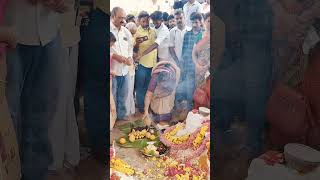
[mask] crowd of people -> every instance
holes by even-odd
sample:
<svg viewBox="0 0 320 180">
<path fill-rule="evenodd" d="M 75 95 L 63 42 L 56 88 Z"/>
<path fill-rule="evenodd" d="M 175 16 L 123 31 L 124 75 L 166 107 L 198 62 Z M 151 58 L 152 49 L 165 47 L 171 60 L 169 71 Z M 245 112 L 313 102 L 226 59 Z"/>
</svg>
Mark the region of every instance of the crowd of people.
<svg viewBox="0 0 320 180">
<path fill-rule="evenodd" d="M 274 90 L 281 83 L 302 94 L 311 102 L 311 112 L 317 117 L 319 100 L 316 92 L 318 67 L 317 63 L 319 48 L 319 3 L 315 0 L 292 1 L 288 0 L 240 1 L 216 0 L 214 14 L 210 9 L 210 0 L 185 0 L 175 1 L 173 14 L 157 11 L 150 13 L 143 11 L 136 16 L 127 14 L 121 7 L 113 8 L 110 15 L 109 1 L 95 0 L 94 5 L 88 14 L 88 24 L 80 28 L 82 12 L 78 13 L 80 0 L 2 0 L 0 4 L 0 108 L 0 117 L 5 119 L 3 111 L 7 109 L 15 128 L 20 155 L 22 180 L 43 180 L 50 176 L 66 172 L 73 172 L 80 160 L 80 147 L 77 117 L 79 111 L 78 98 L 83 95 L 84 103 L 84 117 L 92 150 L 97 160 L 105 161 L 107 156 L 108 136 L 115 123 L 127 121 L 132 117 L 140 117 L 148 123 L 157 122 L 161 128 L 167 126 L 172 121 L 173 113 L 181 108 L 189 111 L 198 106 L 210 107 L 210 98 L 213 98 L 217 134 L 221 136 L 225 145 L 232 142 L 231 123 L 235 114 L 244 116 L 248 123 L 248 137 L 243 149 L 253 158 L 263 151 L 265 126 L 267 119 L 271 122 L 279 116 L 266 116 L 266 110 L 274 107 L 287 108 L 273 100 L 273 106 L 267 105 L 271 98 L 277 97 Z M 313 126 L 312 144 L 319 145 L 316 139 L 319 126 Z M 210 79 L 214 75 L 214 97 L 210 96 Z M 281 88 L 282 95 L 292 97 L 288 89 Z M 279 140 L 282 132 L 276 132 L 273 138 Z M 210 48 L 210 35 L 214 40 Z M 108 71 L 108 60 L 110 64 L 110 75 Z M 209 28 L 212 19 L 212 32 Z M 314 65 L 308 65 L 309 59 Z M 107 103 L 108 95 L 111 101 Z"/>
<path fill-rule="evenodd" d="M 111 119 L 115 117 L 120 121 L 138 113 L 143 117 L 148 117 L 152 112 L 154 121 L 166 123 L 171 119 L 171 114 L 177 99 L 187 97 L 191 109 L 193 92 L 197 83 L 206 78 L 204 72 L 208 72 L 210 62 L 209 53 L 210 19 L 208 1 L 202 5 L 194 0 L 189 1 L 172 15 L 157 11 L 150 14 L 143 11 L 136 17 L 132 15 L 127 16 L 123 9 L 119 7 L 113 9 L 110 16 L 109 2 L 104 0 L 95 0 L 89 12 L 80 11 L 80 0 L 26 0 L 20 1 L 13 0 L 0 2 L 1 23 L 0 36 L 1 43 L 0 100 L 2 106 L 0 110 L 6 112 L 15 129 L 18 144 L 21 163 L 21 175 L 23 180 L 43 180 L 65 176 L 70 179 L 75 176 L 76 168 L 80 161 L 80 149 L 79 130 L 77 118 L 79 111 L 79 97 L 83 96 L 85 125 L 89 136 L 90 147 L 95 158 L 105 164 L 107 158 L 108 136 L 110 132 L 108 128 L 109 112 Z M 111 110 L 108 109 L 108 83 L 110 79 L 110 85 Z M 107 67 L 109 53 L 111 69 L 109 75 Z"/>
<path fill-rule="evenodd" d="M 172 118 L 172 113 L 183 100 L 187 105 L 186 110 L 190 111 L 194 106 L 194 101 L 193 96 L 196 88 L 207 82 L 205 80 L 209 77 L 210 59 L 210 10 L 207 5 L 210 1 L 202 4 L 194 0 L 190 0 L 180 9 L 176 9 L 172 15 L 165 12 L 157 11 L 150 14 L 145 11 L 141 11 L 136 18 L 132 14 L 126 15 L 125 11 L 120 7 L 114 7 L 111 12 L 110 35 L 111 42 L 110 61 L 111 83 L 110 92 L 111 119 L 110 126 L 111 130 L 116 122 L 128 120 L 132 117 L 141 117 L 149 126 L 152 120 L 159 123 L 159 127 L 168 126 Z"/>
</svg>

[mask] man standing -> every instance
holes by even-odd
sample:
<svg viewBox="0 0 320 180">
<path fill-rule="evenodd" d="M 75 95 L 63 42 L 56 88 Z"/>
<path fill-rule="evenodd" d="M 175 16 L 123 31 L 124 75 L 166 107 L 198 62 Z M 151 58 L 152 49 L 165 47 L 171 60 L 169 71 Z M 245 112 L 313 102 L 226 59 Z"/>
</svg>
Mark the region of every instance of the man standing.
<svg viewBox="0 0 320 180">
<path fill-rule="evenodd" d="M 109 9 L 109 3 L 104 0 L 95 0 L 94 3 L 96 8 L 91 11 L 89 15 L 90 20 L 88 26 L 85 28 L 81 37 L 81 60 L 83 71 L 83 82 L 84 87 L 83 91 L 84 95 L 84 111 L 85 119 L 91 145 L 92 145 L 94 154 L 98 160 L 103 162 L 107 159 L 106 147 L 109 145 L 107 141 L 109 129 L 107 127 L 108 123 L 107 120 L 109 116 L 108 104 L 107 99 L 108 95 L 107 91 L 108 86 L 107 81 L 109 79 L 109 75 L 106 70 L 108 59 L 109 50 L 108 39 L 109 33 L 108 27 L 110 22 Z"/>
<path fill-rule="evenodd" d="M 172 15 L 171 14 L 168 18 L 169 25 L 168 29 L 169 27 L 169 31 L 170 30 L 176 26 L 176 22 L 174 16 Z"/>
<path fill-rule="evenodd" d="M 75 92 L 77 78 L 78 56 L 78 44 L 80 40 L 80 33 L 79 26 L 76 25 L 76 9 L 80 3 L 73 0 L 68 0 L 68 12 L 62 14 L 61 23 L 61 31 L 60 31 L 63 49 L 61 54 L 64 61 L 65 72 L 62 86 L 63 90 L 60 97 L 58 98 L 59 104 L 55 117 L 55 121 L 51 125 L 49 131 L 49 137 L 51 142 L 53 155 L 53 162 L 49 168 L 54 173 L 65 173 L 60 170 L 71 170 L 78 165 L 80 160 L 79 141 L 79 136 L 74 107 L 73 103 Z"/>
<path fill-rule="evenodd" d="M 152 51 L 139 59 L 139 64 L 137 68 L 136 75 L 135 80 L 136 78 L 136 91 L 137 105 L 140 113 L 144 113 L 144 100 L 148 87 L 151 78 L 151 74 L 152 68 L 156 65 L 157 59 L 157 50 L 155 49 Z M 149 20 L 150 18 L 148 13 L 144 11 L 141 11 L 138 17 L 140 24 L 134 37 L 136 43 L 135 44 L 135 51 L 139 54 L 143 53 L 143 52 L 155 43 L 156 38 L 156 34 L 155 30 L 149 27 Z"/>
<path fill-rule="evenodd" d="M 192 30 L 185 33 L 183 42 L 182 51 L 182 59 L 180 63 L 181 75 L 181 81 L 177 91 L 177 101 L 186 100 L 188 108 L 186 109 L 191 110 L 193 106 L 193 96 L 195 88 L 195 66 L 193 62 L 192 56 L 192 52 L 197 40 L 202 34 L 201 26 L 202 22 L 202 15 L 199 13 L 193 13 L 190 19 L 192 23 Z"/>
<path fill-rule="evenodd" d="M 52 161 L 52 153 L 48 135 L 48 130 L 51 124 L 55 120 L 54 115 L 59 105 L 56 100 L 60 96 L 61 90 L 61 82 L 63 78 L 63 60 L 60 56 L 62 50 L 59 35 L 59 13 L 64 13 L 67 9 L 62 0 L 57 0 L 48 2 L 38 1 L 23 1 L 15 2 L 16 10 L 16 26 L 18 38 L 18 43 L 17 50 L 20 58 L 17 67 L 21 67 L 22 72 L 18 72 L 21 76 L 19 84 L 21 85 L 22 93 L 17 95 L 21 100 L 22 133 L 21 140 L 21 153 L 22 175 L 22 180 L 46 180 L 48 177 L 48 167 Z M 16 67 L 11 67 L 8 69 L 13 69 Z"/>
<path fill-rule="evenodd" d="M 126 63 L 121 63 L 113 61 L 112 65 L 112 69 L 115 73 L 115 77 L 113 78 L 112 89 L 115 100 L 117 112 L 117 120 L 125 120 L 126 111 L 125 104 L 128 94 L 128 79 L 129 65 L 133 62 L 132 58 L 133 56 L 133 47 L 132 36 L 129 30 L 123 26 L 125 22 L 126 15 L 124 10 L 119 7 L 114 7 L 111 13 L 112 20 L 110 24 L 110 31 L 114 34 L 116 38 L 116 42 L 114 46 L 111 50 L 114 53 L 122 56 L 127 58 Z"/>
<path fill-rule="evenodd" d="M 248 153 L 249 159 L 255 158 L 262 152 L 263 144 L 263 136 L 265 121 L 265 113 L 267 101 L 271 88 L 272 59 L 271 52 L 272 28 L 272 10 L 267 0 L 256 2 L 249 0 L 241 1 L 239 11 L 239 17 L 242 53 L 241 62 L 243 69 L 244 79 L 244 86 L 245 90 L 244 94 L 245 113 L 248 123 L 248 133 L 246 145 L 244 150 Z"/>
<path fill-rule="evenodd" d="M 183 6 L 183 10 L 185 17 L 186 21 L 186 25 L 190 30 L 192 26 L 192 22 L 190 18 L 191 16 L 191 14 L 196 13 L 201 13 L 202 7 L 200 3 L 198 1 L 194 0 L 188 0 L 188 2 Z"/>
<path fill-rule="evenodd" d="M 158 50 L 158 61 L 169 60 L 170 60 L 169 46 L 170 40 L 169 41 L 170 35 L 170 33 L 168 29 L 164 23 L 163 24 L 163 19 L 162 12 L 158 11 L 155 11 L 155 12 L 150 15 L 152 16 L 150 16 L 155 26 L 156 35 L 157 37 L 154 44 L 153 44 L 141 54 L 138 55 L 137 59 L 139 59 L 144 56 L 148 54 L 157 48 Z"/>
<path fill-rule="evenodd" d="M 185 23 L 183 11 L 179 10 L 177 10 L 174 15 L 175 15 L 175 19 L 177 24 L 177 26 L 170 30 L 170 45 L 169 49 L 171 57 L 172 57 L 177 64 L 179 64 L 181 59 L 183 42 L 184 36 L 186 32 L 186 28 Z"/>
</svg>

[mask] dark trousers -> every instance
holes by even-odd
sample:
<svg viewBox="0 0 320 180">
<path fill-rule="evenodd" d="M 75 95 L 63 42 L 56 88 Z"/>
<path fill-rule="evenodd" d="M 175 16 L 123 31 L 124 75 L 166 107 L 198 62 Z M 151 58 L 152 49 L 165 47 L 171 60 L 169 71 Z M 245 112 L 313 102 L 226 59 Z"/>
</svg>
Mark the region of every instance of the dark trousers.
<svg viewBox="0 0 320 180">
<path fill-rule="evenodd" d="M 108 101 L 108 86 L 109 76 L 107 70 L 107 62 L 109 62 L 108 56 L 109 52 L 109 47 L 108 38 L 109 32 L 108 27 L 110 22 L 109 20 L 109 16 L 100 10 L 97 9 L 90 12 L 90 21 L 87 27 L 82 31 L 82 39 L 80 43 L 80 62 L 82 65 L 81 71 L 83 72 L 83 80 L 84 106 L 85 120 L 91 142 L 96 151 L 103 147 L 101 146 L 106 146 L 109 134 L 108 129 L 108 123 L 107 121 L 109 116 Z"/>
<path fill-rule="evenodd" d="M 31 46 L 19 44 L 17 47 L 18 57 L 13 63 L 8 64 L 9 68 L 8 69 L 13 71 L 9 73 L 11 77 L 7 79 L 10 81 L 14 79 L 18 81 L 15 86 L 17 90 L 15 96 L 17 97 L 15 102 L 10 104 L 15 104 L 20 107 L 18 112 L 12 109 L 10 113 L 14 112 L 13 116 L 21 113 L 21 121 L 16 123 L 21 125 L 18 129 L 17 135 L 21 133 L 20 145 L 21 151 L 21 164 L 23 180 L 35 180 L 33 179 L 44 180 L 47 178 L 48 167 L 52 161 L 52 152 L 48 134 L 48 130 L 55 116 L 55 113 L 58 105 L 57 100 L 59 93 L 63 93 L 61 90 L 61 80 L 63 72 L 63 60 L 60 55 L 62 53 L 61 45 L 58 38 L 57 38 L 45 46 Z"/>
</svg>

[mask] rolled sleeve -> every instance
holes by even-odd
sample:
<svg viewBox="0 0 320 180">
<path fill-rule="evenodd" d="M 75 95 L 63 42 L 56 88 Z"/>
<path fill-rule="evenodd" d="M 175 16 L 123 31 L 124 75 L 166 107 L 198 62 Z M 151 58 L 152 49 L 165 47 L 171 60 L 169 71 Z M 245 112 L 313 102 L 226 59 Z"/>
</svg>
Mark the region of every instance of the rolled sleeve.
<svg viewBox="0 0 320 180">
<path fill-rule="evenodd" d="M 167 35 L 164 31 L 160 31 L 157 38 L 156 37 L 155 43 L 159 45 L 157 46 L 161 46 L 165 39 L 166 39 Z"/>
</svg>

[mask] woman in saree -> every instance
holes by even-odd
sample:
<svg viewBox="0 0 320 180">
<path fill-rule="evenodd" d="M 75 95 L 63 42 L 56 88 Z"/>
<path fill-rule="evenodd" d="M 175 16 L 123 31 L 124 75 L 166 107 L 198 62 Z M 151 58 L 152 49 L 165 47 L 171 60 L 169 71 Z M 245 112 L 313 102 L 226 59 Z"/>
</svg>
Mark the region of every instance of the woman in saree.
<svg viewBox="0 0 320 180">
<path fill-rule="evenodd" d="M 206 13 L 204 16 L 204 24 L 205 30 L 201 37 L 199 37 L 199 39 L 197 43 L 194 47 L 192 55 L 193 56 L 192 58 L 196 68 L 196 84 L 197 88 L 202 82 L 204 82 L 206 74 L 207 73 L 209 72 L 210 64 L 210 13 Z"/>
<path fill-rule="evenodd" d="M 176 89 L 180 78 L 180 69 L 173 63 L 169 61 L 161 61 L 153 68 L 151 80 L 145 97 L 145 105 L 143 118 L 148 126 L 152 123 L 149 117 L 149 106 L 150 108 L 150 112 L 152 115 L 152 120 L 156 122 L 161 126 L 165 126 L 169 125 L 170 119 L 171 121 L 172 112 L 174 105 Z"/>
</svg>

